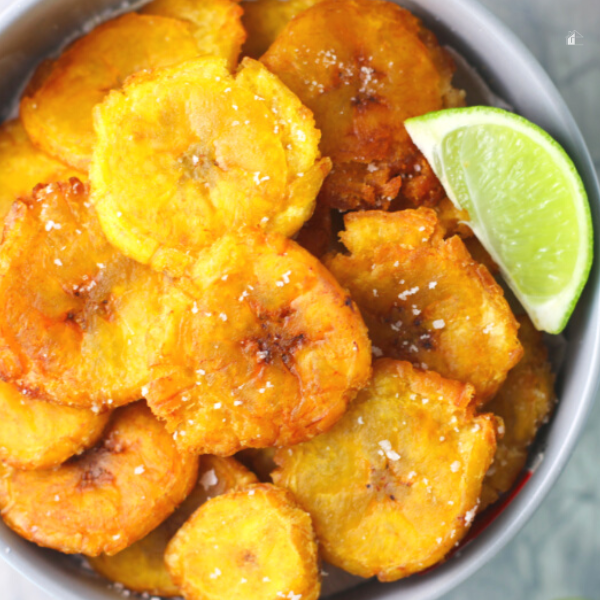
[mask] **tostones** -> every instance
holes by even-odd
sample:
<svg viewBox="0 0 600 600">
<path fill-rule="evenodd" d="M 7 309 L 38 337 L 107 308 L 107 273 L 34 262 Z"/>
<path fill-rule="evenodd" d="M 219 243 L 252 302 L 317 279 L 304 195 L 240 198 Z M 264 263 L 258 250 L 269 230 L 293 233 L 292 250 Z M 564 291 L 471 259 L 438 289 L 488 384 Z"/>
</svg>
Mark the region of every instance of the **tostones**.
<svg viewBox="0 0 600 600">
<path fill-rule="evenodd" d="M 342 419 L 328 432 L 306 443 L 277 451 L 276 458 L 279 467 L 273 474 L 274 482 L 291 490 L 304 508 L 311 514 L 323 558 L 334 565 L 361 577 L 377 576 L 381 581 L 391 581 L 408 576 L 440 561 L 466 533 L 476 513 L 483 479 L 496 449 L 496 419 L 491 415 L 474 415 L 473 387 L 442 378 L 438 373 L 419 371 L 406 362 L 381 359 L 375 362 L 373 380 L 358 396 Z"/>
<path fill-rule="evenodd" d="M 208 499 L 256 482 L 256 477 L 234 459 L 205 455 L 200 458 L 198 483 L 184 502 L 171 516 L 148 535 L 119 553 L 112 556 L 102 555 L 95 557 L 90 557 L 89 562 L 96 571 L 105 577 L 124 586 L 133 591 L 166 597 L 179 596 L 181 591 L 173 582 L 165 564 L 164 555 L 168 543 L 189 517 Z"/>
<path fill-rule="evenodd" d="M 89 200 L 87 187 L 76 179 L 66 183 L 50 184 L 37 189 L 31 197 L 15 203 L 7 218 L 4 240 L 0 246 L 0 355 L 0 377 L 14 383 L 34 397 L 58 403 L 103 410 L 137 400 L 143 396 L 142 389 L 149 379 L 149 352 L 154 349 L 153 332 L 169 326 L 169 308 L 163 293 L 173 285 L 170 279 L 121 255 L 105 239 Z"/>
<path fill-rule="evenodd" d="M 72 456 L 79 453 L 92 446 L 99 440 L 111 413 L 98 414 L 90 410 L 57 405 L 52 403 L 32 399 L 12 384 L 0 381 L 0 421 L 3 425 L 0 429 L 0 461 L 19 469 L 47 469 L 60 465 Z"/>
<path fill-rule="evenodd" d="M 348 214 L 345 218 L 346 230 L 339 235 L 351 255 L 338 254 L 327 258 L 325 264 L 356 301 L 368 326 L 376 355 L 402 359 L 438 372 L 442 375 L 474 386 L 479 404 L 491 398 L 505 379 L 507 372 L 521 359 L 522 349 L 517 336 L 518 324 L 500 288 L 486 268 L 473 260 L 460 239 L 456 237 L 444 240 L 434 212 L 430 209 L 421 208 L 390 213 L 375 211 Z"/>
<path fill-rule="evenodd" d="M 434 205 L 445 196 L 444 190 L 425 159 L 412 142 L 403 124 L 405 119 L 449 106 L 462 105 L 462 93 L 450 86 L 454 65 L 448 53 L 440 47 L 434 35 L 423 26 L 420 20 L 394 3 L 381 0 L 324 0 L 309 8 L 290 21 L 260 60 L 287 85 L 315 115 L 316 122 L 322 133 L 321 152 L 332 159 L 333 167 L 320 192 L 319 201 L 342 210 L 362 208 L 387 208 L 398 195 L 418 205 Z"/>
<path fill-rule="evenodd" d="M 519 338 L 524 349 L 523 359 L 509 372 L 504 383 L 494 398 L 486 405 L 486 409 L 502 418 L 504 422 L 504 436 L 498 443 L 498 447 L 494 461 L 484 481 L 481 502 L 481 510 L 496 501 L 500 495 L 510 490 L 525 466 L 528 454 L 528 448 L 533 441 L 539 428 L 548 418 L 555 404 L 554 377 L 548 358 L 548 352 L 544 344 L 542 333 L 537 331 L 528 317 L 524 315 L 518 317 L 520 323 Z"/>
<path fill-rule="evenodd" d="M 5 523 L 24 538 L 41 546 L 55 549 L 68 554 L 75 553 L 96 556 L 102 553 L 115 554 L 145 536 L 167 518 L 186 497 L 196 482 L 198 458 L 178 452 L 171 437 L 142 402 L 123 408 L 117 409 L 100 444 L 53 470 L 39 471 L 10 471 L 0 479 L 0 508 Z"/>
<path fill-rule="evenodd" d="M 236 66 L 241 47 L 246 37 L 246 33 L 242 25 L 241 18 L 243 11 L 236 0 L 154 0 L 141 9 L 142 14 L 158 15 L 178 19 L 189 24 L 196 41 L 199 53 L 220 57 L 226 59 L 229 69 L 233 70 Z"/>
<path fill-rule="evenodd" d="M 49 68 L 47 63 L 42 63 L 43 72 L 21 101 L 21 117 L 27 132 L 36 145 L 49 154 L 82 171 L 87 171 L 95 141 L 92 113 L 93 107 L 102 101 L 110 90 L 120 88 L 127 77 L 139 71 L 164 67 L 193 58 L 199 54 L 198 45 L 189 25 L 181 21 L 167 17 L 127 14 L 101 25 L 74 43 Z"/>
<path fill-rule="evenodd" d="M 243 9 L 242 23 L 247 33 L 247 38 L 243 48 L 244 54 L 253 58 L 258 59 L 265 53 L 290 20 L 305 10 L 316 4 L 319 0 L 244 0 L 241 5 Z"/>
<path fill-rule="evenodd" d="M 320 585 L 317 547 L 310 516 L 300 508 L 289 492 L 269 484 L 255 484 L 227 493 L 205 503 L 178 532 L 170 543 L 165 556 L 168 568 L 174 580 L 180 587 L 186 600 L 221 600 L 225 598 L 252 600 L 277 600 L 281 598 L 315 600 L 319 599 Z"/>
<path fill-rule="evenodd" d="M 354 303 L 319 261 L 292 241 L 278 234 L 266 234 L 258 228 L 227 235 L 201 254 L 191 271 L 187 302 L 174 317 L 173 334 L 157 347 L 151 382 L 145 395 L 152 410 L 175 436 L 180 447 L 202 453 L 230 455 L 244 448 L 295 444 L 327 430 L 339 419 L 354 396 L 368 381 L 370 374 L 371 350 L 366 328 Z"/>
<path fill-rule="evenodd" d="M 95 124 L 98 137 L 91 174 L 94 201 L 105 232 L 113 244 L 138 261 L 180 275 L 193 260 L 191 255 L 211 243 L 225 232 L 249 225 L 292 236 L 313 213 L 316 195 L 330 165 L 328 159 L 320 159 L 318 148 L 319 135 L 310 112 L 279 80 L 256 61 L 245 59 L 235 77 L 230 74 L 223 59 L 204 57 L 152 74 L 141 74 L 131 79 L 121 92 L 114 92 L 95 110 Z"/>
<path fill-rule="evenodd" d="M 71 177 L 77 177 L 81 180 L 85 180 L 86 176 L 56 160 L 35 147 L 30 140 L 20 121 L 16 120 L 4 123 L 0 127 L 0 162 L 2 166 L 0 170 L 0 225 L 1 225 L 14 201 L 21 196 L 29 195 L 35 186 L 41 183 L 50 183 L 58 181 L 66 181 Z"/>
</svg>

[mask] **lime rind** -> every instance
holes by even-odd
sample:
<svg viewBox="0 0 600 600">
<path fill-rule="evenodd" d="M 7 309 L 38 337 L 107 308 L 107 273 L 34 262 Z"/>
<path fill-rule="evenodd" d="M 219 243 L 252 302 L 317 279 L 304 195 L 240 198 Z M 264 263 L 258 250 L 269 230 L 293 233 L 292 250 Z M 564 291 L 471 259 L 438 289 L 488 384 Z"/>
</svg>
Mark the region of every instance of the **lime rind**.
<svg viewBox="0 0 600 600">
<path fill-rule="evenodd" d="M 585 285 L 592 264 L 593 248 L 593 233 L 590 209 L 584 186 L 572 161 L 561 146 L 546 132 L 524 118 L 501 109 L 483 106 L 443 110 L 407 120 L 404 125 L 414 142 L 428 160 L 445 189 L 449 198 L 458 208 L 468 210 L 471 219 L 468 224 L 485 248 L 499 266 L 506 281 L 529 314 L 537 328 L 552 333 L 559 333 L 565 326 Z M 477 197 L 477 190 L 469 188 L 468 183 L 457 185 L 455 161 L 450 166 L 444 158 L 444 143 L 459 131 L 473 131 L 482 126 L 501 128 L 522 137 L 524 142 L 543 154 L 542 158 L 550 164 L 558 179 L 562 178 L 569 191 L 568 208 L 574 211 L 574 215 L 568 215 L 576 222 L 579 233 L 576 250 L 571 254 L 577 258 L 571 266 L 569 281 L 564 283 L 554 294 L 535 294 L 514 269 L 491 230 L 494 225 L 480 213 L 486 202 Z M 467 169 L 461 167 L 464 179 L 468 179 Z M 498 160 L 504 159 L 500 148 Z"/>
</svg>

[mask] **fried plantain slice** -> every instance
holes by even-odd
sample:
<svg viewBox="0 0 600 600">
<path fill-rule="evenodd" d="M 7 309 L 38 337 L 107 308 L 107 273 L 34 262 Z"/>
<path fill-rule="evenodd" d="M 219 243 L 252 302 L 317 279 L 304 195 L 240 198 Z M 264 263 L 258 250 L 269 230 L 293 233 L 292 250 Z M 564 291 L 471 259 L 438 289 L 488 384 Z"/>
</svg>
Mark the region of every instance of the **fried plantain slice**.
<svg viewBox="0 0 600 600">
<path fill-rule="evenodd" d="M 0 460 L 18 469 L 47 469 L 60 465 L 72 456 L 80 453 L 98 442 L 108 421 L 110 413 L 98 414 L 90 410 L 67 407 L 32 399 L 12 384 L 0 381 L 0 421 L 3 425 L 0 429 Z"/>
<path fill-rule="evenodd" d="M 198 45 L 189 25 L 175 19 L 157 16 L 126 14 L 101 25 L 69 47 L 54 63 L 49 74 L 45 72 L 37 79 L 42 82 L 33 86 L 33 92 L 24 96 L 21 102 L 21 117 L 28 133 L 36 145 L 49 154 L 82 171 L 88 170 L 95 138 L 93 129 L 92 108 L 103 100 L 109 90 L 118 89 L 127 77 L 139 71 L 164 67 L 193 58 L 199 54 Z"/>
<path fill-rule="evenodd" d="M 170 279 L 121 255 L 105 239 L 92 206 L 88 200 L 88 188 L 75 178 L 68 182 L 39 187 L 30 198 L 15 203 L 8 215 L 3 242 L 0 246 L 0 355 L 0 377 L 14 383 L 34 397 L 70 405 L 104 410 L 134 401 L 143 396 L 141 389 L 150 377 L 148 352 L 153 348 L 152 333 L 169 324 L 168 302 L 160 294 L 171 286 Z"/>
<path fill-rule="evenodd" d="M 325 264 L 358 304 L 369 330 L 376 354 L 406 360 L 438 372 L 442 375 L 474 386 L 480 404 L 490 399 L 505 379 L 507 373 L 520 359 L 523 351 L 517 337 L 518 324 L 499 286 L 485 267 L 474 262 L 458 236 L 444 240 L 434 212 L 430 209 L 422 208 L 391 213 L 372 211 L 348 214 L 345 218 L 346 230 L 339 235 L 352 255 L 339 254 L 327 258 Z"/>
<path fill-rule="evenodd" d="M 277 451 L 276 458 L 279 467 L 273 474 L 274 483 L 289 488 L 312 517 L 323 558 L 336 566 L 362 577 L 376 576 L 382 581 L 393 581 L 419 571 L 441 560 L 466 532 L 475 514 L 483 478 L 492 460 L 496 446 L 496 419 L 491 415 L 474 415 L 473 387 L 442 378 L 438 373 L 418 371 L 406 362 L 381 359 L 375 362 L 373 380 L 358 396 L 339 423 L 328 432 L 306 443 Z"/>
<path fill-rule="evenodd" d="M 203 453 L 230 455 L 244 448 L 295 444 L 327 430 L 341 417 L 348 403 L 368 381 L 370 374 L 370 344 L 365 326 L 356 306 L 319 261 L 292 241 L 278 234 L 266 234 L 258 228 L 226 235 L 200 256 L 192 271 L 190 298 L 177 317 L 172 336 L 155 349 L 157 356 L 146 398 L 155 414 L 163 419 L 181 447 Z"/>
<path fill-rule="evenodd" d="M 497 500 L 500 495 L 510 490 L 526 464 L 528 448 L 533 441 L 539 428 L 548 418 L 556 402 L 554 387 L 555 378 L 548 360 L 548 352 L 543 340 L 542 333 L 537 331 L 530 320 L 526 315 L 520 315 L 518 319 L 520 324 L 519 337 L 524 349 L 523 359 L 508 373 L 506 380 L 486 409 L 502 418 L 504 422 L 504 435 L 498 443 L 498 447 L 493 464 L 488 472 L 483 485 L 480 510 L 484 509 Z"/>
<path fill-rule="evenodd" d="M 208 245 L 225 232 L 247 224 L 292 236 L 312 214 L 316 195 L 330 165 L 327 159 L 319 160 L 318 144 L 319 136 L 310 112 L 279 80 L 256 61 L 245 58 L 235 78 L 228 72 L 223 58 L 203 57 L 180 66 L 134 77 L 121 92 L 112 92 L 104 103 L 95 110 L 95 121 L 98 138 L 92 170 L 93 196 L 105 233 L 114 245 L 140 262 L 181 275 L 192 260 L 190 254 Z"/>
<path fill-rule="evenodd" d="M 5 523 L 24 538 L 41 546 L 55 549 L 65 553 L 80 553 L 91 556 L 117 553 L 146 535 L 168 517 L 190 492 L 197 479 L 198 458 L 178 451 L 171 437 L 142 401 L 116 410 L 100 444 L 54 470 L 40 471 L 10 471 L 7 477 L 0 478 L 0 507 Z"/>
<path fill-rule="evenodd" d="M 158 15 L 182 20 L 189 24 L 194 35 L 200 53 L 225 58 L 231 71 L 235 68 L 242 45 L 246 38 L 246 33 L 242 25 L 241 18 L 243 11 L 237 1 L 227 0 L 154 0 L 141 9 L 142 14 Z"/>
<path fill-rule="evenodd" d="M 165 557 L 168 569 L 187 600 L 276 600 L 280 598 L 301 598 L 305 600 L 317 600 L 320 592 L 317 545 L 309 515 L 299 507 L 291 493 L 270 484 L 256 484 L 227 493 L 205 503 L 178 532 L 168 546 Z"/>
<path fill-rule="evenodd" d="M 61 163 L 38 149 L 33 145 L 19 120 L 13 120 L 0 125 L 0 163 L 2 167 L 0 171 L 0 224 L 3 222 L 12 204 L 18 197 L 28 195 L 34 187 L 41 183 L 49 183 L 59 181 L 66 181 L 71 177 L 77 177 L 82 181 L 86 180 L 86 175 Z"/>
<path fill-rule="evenodd" d="M 183 503 L 170 517 L 144 538 L 113 556 L 102 555 L 88 559 L 90 564 L 98 573 L 111 580 L 122 584 L 128 589 L 138 592 L 167 597 L 177 596 L 181 594 L 179 587 L 175 585 L 166 567 L 164 556 L 167 545 L 174 535 L 195 511 L 210 498 L 226 493 L 236 488 L 257 482 L 256 477 L 233 458 L 225 458 L 206 455 L 200 457 L 198 484 Z"/>
<path fill-rule="evenodd" d="M 243 48 L 244 54 L 253 58 L 258 59 L 265 53 L 284 28 L 294 17 L 315 4 L 321 0 L 246 0 L 241 3 L 243 10 L 242 22 L 247 34 L 247 38 Z"/>
<path fill-rule="evenodd" d="M 324 0 L 309 8 L 290 21 L 261 59 L 314 113 L 317 126 L 322 130 L 321 151 L 333 160 L 333 169 L 323 185 L 318 199 L 331 207 L 344 210 L 377 207 L 385 209 L 399 194 L 419 205 L 435 205 L 444 195 L 444 190 L 424 158 L 411 141 L 403 125 L 405 119 L 462 102 L 462 96 L 450 83 L 454 69 L 452 60 L 430 31 L 426 30 L 418 19 L 394 3 L 381 0 Z"/>
</svg>

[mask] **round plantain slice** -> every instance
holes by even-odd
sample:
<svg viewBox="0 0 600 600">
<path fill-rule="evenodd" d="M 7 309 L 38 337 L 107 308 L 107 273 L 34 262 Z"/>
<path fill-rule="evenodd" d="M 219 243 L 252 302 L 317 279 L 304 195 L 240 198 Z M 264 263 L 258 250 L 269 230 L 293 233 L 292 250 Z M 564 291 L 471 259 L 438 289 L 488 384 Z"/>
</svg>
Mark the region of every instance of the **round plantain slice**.
<svg viewBox="0 0 600 600">
<path fill-rule="evenodd" d="M 259 229 L 247 229 L 223 237 L 199 257 L 192 270 L 189 301 L 177 317 L 172 336 L 157 348 L 152 380 L 146 397 L 153 412 L 166 422 L 181 448 L 203 453 L 230 455 L 244 448 L 295 444 L 327 430 L 339 419 L 354 396 L 368 381 L 370 374 L 370 344 L 364 324 L 356 306 L 319 261 L 292 241 L 278 234 L 266 234 Z"/>
<path fill-rule="evenodd" d="M 463 103 L 462 96 L 450 83 L 454 69 L 452 60 L 430 31 L 426 30 L 418 19 L 394 3 L 381 0 L 324 0 L 309 8 L 290 21 L 260 60 L 289 87 L 314 114 L 317 125 L 322 130 L 321 151 L 333 160 L 333 167 L 321 190 L 319 200 L 332 207 L 344 210 L 360 208 L 386 208 L 399 195 L 419 205 L 434 205 L 446 194 L 425 159 L 411 141 L 402 122 L 407 118 Z"/>
<path fill-rule="evenodd" d="M 444 240 L 435 214 L 431 209 L 422 208 L 391 213 L 380 211 L 367 211 L 345 215 L 346 230 L 339 235 L 351 255 L 337 254 L 326 259 L 325 264 L 342 285 L 347 288 L 359 307 L 369 330 L 375 354 L 405 360 L 435 371 L 446 377 L 472 384 L 476 391 L 478 404 L 482 404 L 491 398 L 505 379 L 508 371 L 520 360 L 523 351 L 517 337 L 518 325 L 500 287 L 485 267 L 474 261 L 458 236 Z"/>
<path fill-rule="evenodd" d="M 484 509 L 497 500 L 500 495 L 510 490 L 527 462 L 528 448 L 533 441 L 539 428 L 548 418 L 555 404 L 554 377 L 548 358 L 548 352 L 543 340 L 542 333 L 537 331 L 529 318 L 521 314 L 518 318 L 520 324 L 519 337 L 524 349 L 523 359 L 509 372 L 504 383 L 494 398 L 486 405 L 486 409 L 502 418 L 504 425 L 504 435 L 499 442 L 494 461 L 484 480 L 480 510 Z"/>
<path fill-rule="evenodd" d="M 442 378 L 438 373 L 419 371 L 406 362 L 381 359 L 375 363 L 372 382 L 358 396 L 340 422 L 328 432 L 306 443 L 276 452 L 276 461 L 280 466 L 273 474 L 274 482 L 291 490 L 312 517 L 323 558 L 334 565 L 361 577 L 377 576 L 381 581 L 392 581 L 422 570 L 440 561 L 465 534 L 475 514 L 483 478 L 492 460 L 496 446 L 496 418 L 489 414 L 474 416 L 473 387 Z"/>
<path fill-rule="evenodd" d="M 276 600 L 280 598 L 318 600 L 320 589 L 317 546 L 309 515 L 301 509 L 289 492 L 269 484 L 255 484 L 220 496 L 205 503 L 178 532 L 168 546 L 165 558 L 174 580 L 181 587 L 185 600 Z"/>
<path fill-rule="evenodd" d="M 248 35 L 243 48 L 244 54 L 256 59 L 260 58 L 268 49 L 290 20 L 315 4 L 320 0 L 246 0 L 241 3 L 243 10 L 242 22 Z"/>
<path fill-rule="evenodd" d="M 117 553 L 146 535 L 168 517 L 190 492 L 197 479 L 198 458 L 178 452 L 171 437 L 143 402 L 116 410 L 100 444 L 54 470 L 40 471 L 9 471 L 7 476 L 0 478 L 0 507 L 5 523 L 24 538 L 41 546 L 55 549 L 65 553 L 80 553 L 91 556 Z"/>
<path fill-rule="evenodd" d="M 109 419 L 110 413 L 98 414 L 90 410 L 62 406 L 33 399 L 12 384 L 0 381 L 0 453 L 0 461 L 19 469 L 47 469 L 60 465 L 72 456 L 81 452 L 97 443 Z"/>
<path fill-rule="evenodd" d="M 40 85 L 33 86 L 33 93 L 26 94 L 21 102 L 21 117 L 28 133 L 37 146 L 75 168 L 84 171 L 88 169 L 95 140 L 92 115 L 92 108 L 103 100 L 109 90 L 120 88 L 128 76 L 139 71 L 164 67 L 193 58 L 199 54 L 198 45 L 189 25 L 178 20 L 157 16 L 126 14 L 101 25 L 69 47 L 54 63 L 48 74 L 46 65 L 41 66 L 44 70 Z"/>
<path fill-rule="evenodd" d="M 237 1 L 227 0 L 154 0 L 141 9 L 142 14 L 158 15 L 182 20 L 189 24 L 197 43 L 198 49 L 201 54 L 208 54 L 226 59 L 230 71 L 235 68 L 242 45 L 246 37 L 246 33 L 242 25 L 241 18 L 243 11 Z"/>
<path fill-rule="evenodd" d="M 279 80 L 256 61 L 245 59 L 235 77 L 230 74 L 223 59 L 203 57 L 179 66 L 133 77 L 121 92 L 114 92 L 95 110 L 95 122 L 98 139 L 91 174 L 94 201 L 105 232 L 111 242 L 129 256 L 160 270 L 167 269 L 179 276 L 192 261 L 192 254 L 211 243 L 221 235 L 244 225 L 253 225 L 290 236 L 294 234 L 312 214 L 316 195 L 330 166 L 328 159 L 319 159 L 318 145 L 319 135 L 310 112 Z"/>
<path fill-rule="evenodd" d="M 123 256 L 109 244 L 103 234 L 88 198 L 88 188 L 76 179 L 67 182 L 38 187 L 31 197 L 15 203 L 9 213 L 0 250 L 0 360 L 0 377 L 14 383 L 33 397 L 69 405 L 102 410 L 132 402 L 142 397 L 142 388 L 150 377 L 148 352 L 154 347 L 153 332 L 168 326 L 169 312 L 163 292 L 171 286 L 170 279 Z"/>
<path fill-rule="evenodd" d="M 179 587 L 175 585 L 166 567 L 164 556 L 167 545 L 174 535 L 195 511 L 210 498 L 226 493 L 236 488 L 257 482 L 256 477 L 233 458 L 225 458 L 206 455 L 200 457 L 198 483 L 184 502 L 170 517 L 144 538 L 113 556 L 102 555 L 89 558 L 90 564 L 98 573 L 111 580 L 119 583 L 133 591 L 166 597 L 177 596 L 181 594 Z"/>
<path fill-rule="evenodd" d="M 34 187 L 41 183 L 49 183 L 57 181 L 65 181 L 72 177 L 77 177 L 82 181 L 86 180 L 86 175 L 61 163 L 38 149 L 33 145 L 19 119 L 4 123 L 0 127 L 0 163 L 2 167 L 0 171 L 0 224 L 3 222 L 12 204 L 19 196 L 29 195 Z"/>
</svg>

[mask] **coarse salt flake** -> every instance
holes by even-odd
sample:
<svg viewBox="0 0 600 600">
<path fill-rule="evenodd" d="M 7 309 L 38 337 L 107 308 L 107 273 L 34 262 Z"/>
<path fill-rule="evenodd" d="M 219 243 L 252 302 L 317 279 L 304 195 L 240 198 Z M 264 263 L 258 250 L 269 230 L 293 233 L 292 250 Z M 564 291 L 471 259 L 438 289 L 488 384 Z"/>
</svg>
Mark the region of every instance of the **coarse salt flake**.
<svg viewBox="0 0 600 600">
<path fill-rule="evenodd" d="M 216 485 L 218 483 L 218 479 L 214 470 L 215 469 L 211 469 L 203 474 L 200 480 L 200 483 L 204 488 L 206 490 L 211 487 Z"/>
</svg>

